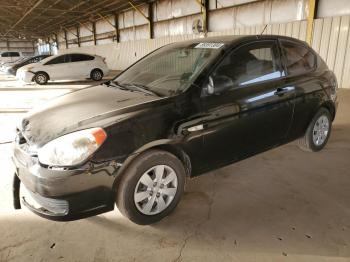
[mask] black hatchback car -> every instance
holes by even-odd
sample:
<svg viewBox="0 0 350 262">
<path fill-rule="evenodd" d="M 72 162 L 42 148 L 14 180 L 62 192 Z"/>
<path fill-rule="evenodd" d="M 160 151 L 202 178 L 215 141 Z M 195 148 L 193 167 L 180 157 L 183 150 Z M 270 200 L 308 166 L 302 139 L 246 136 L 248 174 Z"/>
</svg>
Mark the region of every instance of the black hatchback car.
<svg viewBox="0 0 350 262">
<path fill-rule="evenodd" d="M 89 87 L 60 97 L 28 113 L 18 127 L 14 148 L 13 160 L 15 164 L 14 189 L 14 203 L 16 208 L 20 208 L 20 183 L 28 192 L 22 199 L 22 203 L 38 215 L 55 220 L 70 220 L 89 216 L 112 210 L 116 204 L 121 212 L 132 221 L 139 224 L 148 224 L 158 221 L 167 215 L 176 207 L 184 190 L 185 179 L 235 162 L 299 138 L 301 148 L 310 151 L 320 151 L 325 145 L 329 137 L 337 106 L 337 82 L 335 76 L 320 57 L 305 43 L 295 39 L 281 36 L 229 36 L 193 40 L 167 45 L 151 53 L 128 68 L 114 79 L 99 86 Z"/>
</svg>

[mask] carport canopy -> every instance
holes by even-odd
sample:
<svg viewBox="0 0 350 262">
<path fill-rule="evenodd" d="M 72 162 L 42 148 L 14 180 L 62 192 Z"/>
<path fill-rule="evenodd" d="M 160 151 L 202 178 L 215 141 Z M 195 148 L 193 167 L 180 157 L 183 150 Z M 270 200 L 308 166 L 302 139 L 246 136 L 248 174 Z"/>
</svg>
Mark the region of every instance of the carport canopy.
<svg viewBox="0 0 350 262">
<path fill-rule="evenodd" d="M 130 8 L 134 8 L 143 3 L 150 2 L 143 0 L 135 0 L 131 1 L 121 0 L 33 0 L 4 0 L 0 2 L 0 38 L 11 37 L 22 37 L 26 39 L 33 39 L 43 38 L 62 29 L 64 30 L 70 27 L 82 25 L 96 21 L 100 19 L 104 19 L 108 15 L 117 13 Z"/>
</svg>

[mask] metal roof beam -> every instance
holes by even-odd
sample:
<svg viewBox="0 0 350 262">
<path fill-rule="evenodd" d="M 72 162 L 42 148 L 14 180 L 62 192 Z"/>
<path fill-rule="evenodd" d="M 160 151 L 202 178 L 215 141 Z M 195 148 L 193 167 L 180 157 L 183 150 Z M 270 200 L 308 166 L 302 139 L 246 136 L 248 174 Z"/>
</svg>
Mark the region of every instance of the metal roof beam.
<svg viewBox="0 0 350 262">
<path fill-rule="evenodd" d="M 41 4 L 44 0 L 38 0 L 29 10 L 25 12 L 21 18 L 13 25 L 12 25 L 8 31 L 5 35 L 6 36 L 9 31 L 10 33 L 10 30 L 14 28 L 26 18 L 37 6 Z"/>
<path fill-rule="evenodd" d="M 65 24 L 66 26 L 66 24 L 74 21 L 75 22 L 83 17 L 85 17 L 97 12 L 102 9 L 106 7 L 106 6 L 95 9 L 96 7 L 109 1 L 111 0 L 105 0 L 103 1 L 98 3 L 92 6 L 91 6 L 85 10 L 85 14 L 77 18 L 72 19 L 67 21 L 59 22 L 51 26 L 49 26 L 49 29 L 53 28 L 53 27 L 58 25 Z M 107 3 L 107 6 L 114 4 L 116 2 L 120 2 L 118 1 L 114 1 L 108 5 Z"/>
<path fill-rule="evenodd" d="M 73 10 L 69 10 L 56 8 L 35 8 L 38 10 L 43 10 L 59 12 L 72 13 L 84 13 L 84 11 Z M 13 8 L 11 9 L 18 7 L 29 7 L 31 6 L 22 5 L 18 6 L 20 5 L 10 5 L 0 4 L 0 7 L 3 8 Z"/>
</svg>

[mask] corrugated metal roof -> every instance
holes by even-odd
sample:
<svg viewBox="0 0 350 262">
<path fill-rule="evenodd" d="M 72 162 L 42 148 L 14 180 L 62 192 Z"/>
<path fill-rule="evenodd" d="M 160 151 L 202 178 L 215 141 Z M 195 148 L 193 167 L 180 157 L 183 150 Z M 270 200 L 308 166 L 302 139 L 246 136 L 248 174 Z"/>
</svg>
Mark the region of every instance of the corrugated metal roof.
<svg viewBox="0 0 350 262">
<path fill-rule="evenodd" d="M 101 19 L 101 15 L 104 16 L 117 13 L 123 10 L 131 8 L 129 1 L 123 0 L 38 0 L 34 1 L 22 0 L 0 0 L 0 38 L 9 37 L 13 37 L 17 38 L 20 36 L 28 38 L 33 38 L 44 37 L 65 27 L 77 26 L 80 23 Z M 133 0 L 132 3 L 136 5 L 148 2 L 147 0 Z"/>
</svg>

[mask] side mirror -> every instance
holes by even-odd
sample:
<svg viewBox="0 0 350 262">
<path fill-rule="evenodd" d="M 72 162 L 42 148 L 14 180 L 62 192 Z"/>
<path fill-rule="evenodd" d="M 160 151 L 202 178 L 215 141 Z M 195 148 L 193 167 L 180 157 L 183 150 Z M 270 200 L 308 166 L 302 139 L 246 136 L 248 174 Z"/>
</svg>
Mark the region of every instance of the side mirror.
<svg viewBox="0 0 350 262">
<path fill-rule="evenodd" d="M 207 87 L 207 93 L 210 95 L 214 94 L 215 91 L 214 86 L 214 81 L 212 77 L 213 76 L 209 76 L 209 79 Z"/>
<path fill-rule="evenodd" d="M 233 86 L 233 82 L 231 78 L 230 78 L 226 76 L 220 75 L 218 76 L 209 76 L 209 80 L 207 85 L 205 89 L 204 90 L 206 91 L 207 95 L 218 94 L 219 94 Z"/>
</svg>

